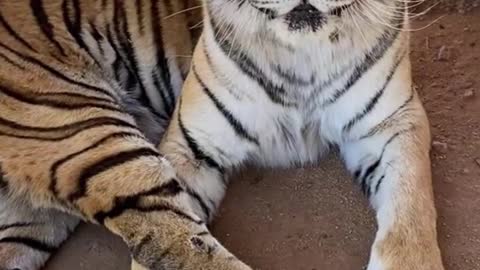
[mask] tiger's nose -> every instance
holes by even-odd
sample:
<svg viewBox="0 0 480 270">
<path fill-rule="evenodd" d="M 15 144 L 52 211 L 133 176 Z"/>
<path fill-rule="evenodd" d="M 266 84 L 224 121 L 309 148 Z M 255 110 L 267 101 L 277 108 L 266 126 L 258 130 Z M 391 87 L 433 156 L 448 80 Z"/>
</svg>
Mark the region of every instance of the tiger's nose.
<svg viewBox="0 0 480 270">
<path fill-rule="evenodd" d="M 308 0 L 304 0 L 301 4 L 296 7 L 290 12 L 292 15 L 299 16 L 311 16 L 320 15 L 321 12 L 315 7 L 309 3 L 308 4 Z"/>
</svg>

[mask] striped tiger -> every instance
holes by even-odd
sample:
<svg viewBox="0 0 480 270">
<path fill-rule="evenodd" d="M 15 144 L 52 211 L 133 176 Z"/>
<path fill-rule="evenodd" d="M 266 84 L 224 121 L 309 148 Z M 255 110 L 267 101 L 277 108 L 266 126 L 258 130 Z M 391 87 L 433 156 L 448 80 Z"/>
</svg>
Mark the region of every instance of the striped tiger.
<svg viewBox="0 0 480 270">
<path fill-rule="evenodd" d="M 443 270 L 438 246 L 429 157 L 430 135 L 426 114 L 412 84 L 409 57 L 409 25 L 408 0 L 203 0 L 203 30 L 199 40 L 191 29 L 199 19 L 186 12 L 199 6 L 194 1 L 180 0 L 0 0 L 0 166 L 1 170 L 0 213 L 0 269 L 38 270 L 81 220 L 102 225 L 122 238 L 131 250 L 133 270 L 187 269 L 252 270 L 222 246 L 210 233 L 207 227 L 222 199 L 232 171 L 245 164 L 282 167 L 314 163 L 331 148 L 338 148 L 348 168 L 377 213 L 378 228 L 367 270 Z"/>
</svg>

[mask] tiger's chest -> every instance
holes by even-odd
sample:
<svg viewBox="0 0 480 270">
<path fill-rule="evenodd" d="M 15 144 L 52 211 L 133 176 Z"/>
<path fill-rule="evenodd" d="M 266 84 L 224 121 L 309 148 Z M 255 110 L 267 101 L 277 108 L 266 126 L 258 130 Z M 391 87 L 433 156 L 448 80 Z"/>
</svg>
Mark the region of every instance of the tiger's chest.
<svg viewBox="0 0 480 270">
<path fill-rule="evenodd" d="M 390 112 L 388 105 L 396 102 L 397 90 L 385 91 L 384 95 L 378 101 L 377 110 L 368 113 L 364 113 L 385 83 L 393 57 L 386 57 L 378 62 L 376 66 L 365 72 L 352 84 L 352 78 L 356 78 L 356 65 L 349 66 L 345 65 L 344 69 L 339 68 L 339 72 L 334 74 L 333 79 L 329 80 L 321 70 L 310 70 L 315 83 L 303 85 L 289 85 L 284 81 L 283 86 L 288 94 L 279 96 L 291 104 L 279 104 L 273 101 L 269 95 L 264 93 L 266 89 L 253 80 L 247 82 L 239 77 L 239 88 L 242 93 L 249 94 L 257 93 L 254 101 L 250 100 L 244 103 L 240 102 L 235 105 L 239 109 L 237 114 L 249 129 L 259 136 L 260 144 L 259 159 L 269 165 L 282 166 L 316 163 L 331 145 L 340 145 L 363 134 L 370 125 L 377 123 Z M 355 129 L 346 131 L 350 123 L 360 116 L 365 125 L 356 125 Z"/>
</svg>

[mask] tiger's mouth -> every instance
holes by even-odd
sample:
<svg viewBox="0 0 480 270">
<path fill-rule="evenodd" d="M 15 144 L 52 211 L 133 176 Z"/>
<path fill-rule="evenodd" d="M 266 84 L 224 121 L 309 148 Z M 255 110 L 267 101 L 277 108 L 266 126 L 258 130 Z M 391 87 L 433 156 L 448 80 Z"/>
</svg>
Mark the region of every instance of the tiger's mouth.
<svg viewBox="0 0 480 270">
<path fill-rule="evenodd" d="M 344 10 L 348 9 L 353 3 L 336 7 L 331 10 L 327 13 L 321 11 L 314 6 L 308 3 L 302 3 L 287 13 L 284 17 L 284 19 L 287 24 L 290 31 L 310 31 L 315 32 L 319 30 L 326 24 L 328 20 L 328 16 L 334 16 L 341 17 Z"/>
</svg>

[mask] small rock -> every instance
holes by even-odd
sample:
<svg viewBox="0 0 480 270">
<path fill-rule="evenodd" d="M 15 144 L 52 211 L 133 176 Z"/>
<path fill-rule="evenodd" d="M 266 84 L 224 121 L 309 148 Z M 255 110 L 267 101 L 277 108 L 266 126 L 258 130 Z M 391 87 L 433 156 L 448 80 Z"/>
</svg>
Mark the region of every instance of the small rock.
<svg viewBox="0 0 480 270">
<path fill-rule="evenodd" d="M 433 149 L 437 152 L 442 153 L 446 153 L 448 149 L 448 144 L 444 142 L 437 141 L 433 141 L 432 144 Z"/>
<path fill-rule="evenodd" d="M 448 61 L 449 57 L 449 53 L 447 48 L 445 45 L 441 47 L 438 52 L 437 56 L 437 60 L 440 61 Z"/>
<path fill-rule="evenodd" d="M 465 168 L 461 171 L 465 174 L 469 174 L 470 172 L 471 171 L 467 168 Z"/>
<path fill-rule="evenodd" d="M 463 95 L 464 98 L 473 98 L 475 95 L 475 93 L 473 89 L 469 89 L 465 91 Z"/>
<path fill-rule="evenodd" d="M 449 177 L 445 177 L 443 180 L 444 183 L 448 183 L 449 184 L 453 183 L 453 179 Z"/>
<path fill-rule="evenodd" d="M 476 157 L 475 162 L 480 168 L 480 158 L 477 158 Z"/>
</svg>

